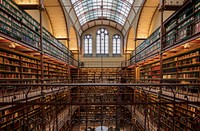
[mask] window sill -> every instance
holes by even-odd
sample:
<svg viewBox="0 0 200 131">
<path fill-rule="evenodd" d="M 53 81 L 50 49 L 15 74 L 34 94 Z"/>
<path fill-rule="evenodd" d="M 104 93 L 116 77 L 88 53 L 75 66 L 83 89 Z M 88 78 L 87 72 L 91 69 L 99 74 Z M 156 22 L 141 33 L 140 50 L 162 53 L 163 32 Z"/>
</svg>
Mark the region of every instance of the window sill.
<svg viewBox="0 0 200 131">
<path fill-rule="evenodd" d="M 96 54 L 96 57 L 109 57 L 109 54 Z"/>
<path fill-rule="evenodd" d="M 84 54 L 84 57 L 93 57 L 93 55 L 91 54 Z"/>
</svg>

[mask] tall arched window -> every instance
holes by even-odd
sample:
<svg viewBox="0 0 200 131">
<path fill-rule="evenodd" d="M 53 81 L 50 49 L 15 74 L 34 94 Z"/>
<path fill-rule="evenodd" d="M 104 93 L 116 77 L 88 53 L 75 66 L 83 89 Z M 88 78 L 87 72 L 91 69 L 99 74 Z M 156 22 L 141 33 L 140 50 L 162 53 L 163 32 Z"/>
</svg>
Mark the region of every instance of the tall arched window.
<svg viewBox="0 0 200 131">
<path fill-rule="evenodd" d="M 97 46 L 97 48 L 96 46 L 97 50 L 96 53 L 99 54 L 108 54 L 109 52 L 109 40 L 108 31 L 104 28 L 100 28 L 97 32 L 97 44 L 96 42 Z"/>
<path fill-rule="evenodd" d="M 113 54 L 121 54 L 121 40 L 120 35 L 116 34 L 113 36 Z"/>
<path fill-rule="evenodd" d="M 92 54 L 92 36 L 90 35 L 85 35 L 84 40 L 84 54 Z"/>
</svg>

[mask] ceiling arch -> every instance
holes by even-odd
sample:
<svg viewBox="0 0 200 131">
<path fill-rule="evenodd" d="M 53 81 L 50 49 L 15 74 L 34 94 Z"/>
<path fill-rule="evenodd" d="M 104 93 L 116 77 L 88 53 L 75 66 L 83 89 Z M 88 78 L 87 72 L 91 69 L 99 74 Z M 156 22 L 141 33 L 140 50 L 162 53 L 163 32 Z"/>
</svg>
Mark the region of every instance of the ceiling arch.
<svg viewBox="0 0 200 131">
<path fill-rule="evenodd" d="M 67 30 L 67 24 L 64 13 L 61 7 L 59 0 L 44 0 L 44 4 L 47 12 L 48 12 L 51 23 L 52 23 L 53 33 L 56 38 L 66 38 L 68 37 Z"/>
<path fill-rule="evenodd" d="M 140 13 L 139 19 L 138 21 L 136 34 L 137 34 L 136 38 L 147 38 L 149 33 L 152 20 L 155 13 L 158 8 L 159 4 L 159 0 L 146 0 L 144 3 L 144 4 Z"/>
<path fill-rule="evenodd" d="M 59 0 L 62 2 L 62 6 L 69 15 L 72 23 L 76 30 L 79 36 L 81 36 L 87 29 L 96 25 L 106 25 L 116 28 L 121 31 L 124 36 L 126 36 L 129 29 L 133 22 L 138 11 L 141 7 L 140 7 L 144 0 L 139 0 L 141 1 L 135 0 Z"/>
<path fill-rule="evenodd" d="M 69 44 L 69 49 L 73 51 L 77 51 L 78 49 L 78 44 L 76 32 L 73 26 L 70 27 L 69 37 L 69 41 L 70 39 Z"/>
<path fill-rule="evenodd" d="M 123 26 L 119 24 L 114 21 L 110 20 L 93 20 L 89 22 L 84 24 L 82 27 L 83 32 L 92 27 L 97 26 L 110 26 L 117 29 L 117 30 L 122 31 L 123 31 Z"/>
<path fill-rule="evenodd" d="M 57 38 L 68 38 L 67 27 L 67 23 L 66 21 L 64 11 L 62 7 L 61 9 L 61 5 L 60 0 L 43 0 L 44 2 L 45 9 L 47 13 L 51 24 L 52 30 L 53 35 Z M 14 0 L 17 4 L 22 5 L 37 5 L 39 4 L 39 0 Z"/>
<path fill-rule="evenodd" d="M 127 17 L 132 5 L 134 0 L 71 0 L 73 6 L 80 23 L 82 25 L 92 20 L 104 18 L 105 19 L 111 20 L 116 22 L 122 25 L 124 25 L 126 18 Z"/>
<path fill-rule="evenodd" d="M 127 52 L 130 53 L 133 49 L 134 51 L 135 46 L 134 48 L 135 43 L 134 45 L 135 40 L 134 42 L 135 38 L 135 34 L 134 33 L 135 31 L 133 27 L 132 26 L 129 30 L 127 38 L 126 46 L 125 47 Z"/>
</svg>

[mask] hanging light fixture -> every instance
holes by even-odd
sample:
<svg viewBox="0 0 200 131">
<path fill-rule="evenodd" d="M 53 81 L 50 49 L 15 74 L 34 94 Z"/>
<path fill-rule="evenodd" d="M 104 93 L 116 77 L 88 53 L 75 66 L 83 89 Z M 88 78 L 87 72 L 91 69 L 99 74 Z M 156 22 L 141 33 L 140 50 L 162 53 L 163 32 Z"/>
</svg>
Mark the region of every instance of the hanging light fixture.
<svg viewBox="0 0 200 131">
<path fill-rule="evenodd" d="M 189 43 L 187 43 L 184 45 L 184 49 L 189 49 L 191 47 Z"/>
<path fill-rule="evenodd" d="M 9 43 L 8 47 L 12 49 L 15 49 L 16 47 L 15 43 L 11 42 L 12 43 Z"/>
</svg>

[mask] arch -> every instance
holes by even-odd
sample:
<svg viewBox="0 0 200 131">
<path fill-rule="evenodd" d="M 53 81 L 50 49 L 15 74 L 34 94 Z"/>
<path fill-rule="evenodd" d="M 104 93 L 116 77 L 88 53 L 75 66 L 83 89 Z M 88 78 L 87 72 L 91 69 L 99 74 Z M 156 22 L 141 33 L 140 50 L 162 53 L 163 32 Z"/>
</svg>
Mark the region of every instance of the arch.
<svg viewBox="0 0 200 131">
<path fill-rule="evenodd" d="M 149 34 L 150 28 L 152 22 L 153 16 L 154 18 L 155 13 L 159 6 L 159 0 L 146 0 L 144 3 L 144 4 L 139 15 L 139 19 L 137 24 L 136 33 L 136 38 L 147 38 Z"/>
<path fill-rule="evenodd" d="M 60 0 L 44 0 L 44 4 L 46 13 L 48 17 L 49 23 L 52 25 L 50 25 L 52 29 L 52 31 L 49 31 L 57 38 L 68 38 L 67 26 L 67 22 L 65 18 L 64 10 L 61 5 L 62 3 L 61 4 Z M 13 0 L 18 4 L 33 5 L 34 3 L 34 5 L 39 3 L 39 0 L 29 0 L 31 1 L 24 0 L 20 1 L 22 0 Z M 39 14 L 37 17 L 39 18 Z"/>
<path fill-rule="evenodd" d="M 69 49 L 73 51 L 77 51 L 78 50 L 78 46 L 77 35 L 75 30 L 73 26 L 70 27 L 69 36 L 69 41 L 70 39 L 69 44 Z"/>
<path fill-rule="evenodd" d="M 67 30 L 67 23 L 65 17 L 64 11 L 59 0 L 47 0 L 49 1 L 44 1 L 45 8 L 49 15 L 49 19 L 50 19 L 52 25 L 53 35 L 57 38 L 66 38 L 68 37 Z"/>
<path fill-rule="evenodd" d="M 125 49 L 127 53 L 131 53 L 130 52 L 135 49 L 135 43 L 134 45 L 135 39 L 135 32 L 134 34 L 135 31 L 133 27 L 132 26 L 129 30 L 127 37 Z"/>
</svg>

